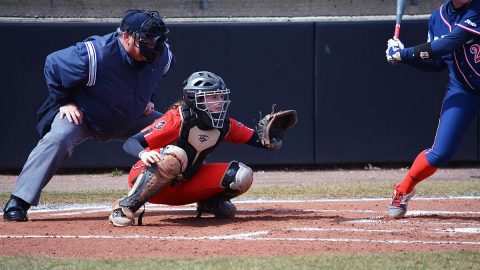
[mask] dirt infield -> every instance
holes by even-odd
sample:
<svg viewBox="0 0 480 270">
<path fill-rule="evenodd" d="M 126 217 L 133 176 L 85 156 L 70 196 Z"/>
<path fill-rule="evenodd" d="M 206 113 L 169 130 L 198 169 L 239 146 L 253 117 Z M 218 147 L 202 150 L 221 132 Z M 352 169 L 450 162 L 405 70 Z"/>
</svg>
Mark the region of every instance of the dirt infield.
<svg viewBox="0 0 480 270">
<path fill-rule="evenodd" d="M 461 198 L 415 198 L 411 201 L 407 217 L 400 220 L 392 220 L 384 218 L 389 200 L 385 198 L 372 199 L 298 200 L 235 200 L 238 210 L 235 220 L 216 219 L 208 214 L 201 218 L 195 218 L 195 206 L 170 207 L 158 205 L 148 205 L 144 225 L 125 228 L 115 228 L 108 222 L 109 206 L 105 205 L 31 209 L 29 213 L 30 222 L 21 223 L 0 222 L 0 255 L 22 255 L 45 256 L 64 258 L 185 258 L 205 257 L 307 255 L 327 253 L 370 253 L 404 251 L 480 250 L 480 197 Z M 299 183 L 310 185 L 332 182 L 341 183 L 382 182 L 394 183 L 403 177 L 407 170 L 371 170 L 297 171 L 255 172 L 254 186 L 273 185 L 295 185 Z M 55 176 L 45 190 L 80 191 L 94 189 L 126 189 L 126 175 L 113 177 L 107 174 L 93 175 L 73 175 Z M 480 169 L 448 169 L 439 171 L 428 181 L 443 180 L 478 181 Z M 0 176 L 0 191 L 10 192 L 14 185 L 16 176 Z"/>
<path fill-rule="evenodd" d="M 480 198 L 419 198 L 411 202 L 409 216 L 400 220 L 384 219 L 386 199 L 355 199 L 291 201 L 287 200 L 259 201 L 235 201 L 239 211 L 235 220 L 216 219 L 211 216 L 195 218 L 195 206 L 169 207 L 149 204 L 143 226 L 116 228 L 107 222 L 108 206 L 86 208 L 45 210 L 30 213 L 30 222 L 22 223 L 0 222 L 0 254 L 5 255 L 27 255 L 67 258 L 184 258 L 207 257 L 300 255 L 330 253 L 369 253 L 403 251 L 480 250 Z"/>
</svg>

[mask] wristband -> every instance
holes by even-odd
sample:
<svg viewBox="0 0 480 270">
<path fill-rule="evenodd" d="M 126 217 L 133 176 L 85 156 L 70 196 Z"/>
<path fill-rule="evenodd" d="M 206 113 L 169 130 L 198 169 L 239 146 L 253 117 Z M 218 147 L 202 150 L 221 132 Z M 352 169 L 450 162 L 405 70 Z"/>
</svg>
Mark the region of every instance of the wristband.
<svg viewBox="0 0 480 270">
<path fill-rule="evenodd" d="M 424 59 L 434 58 L 435 57 L 431 47 L 431 43 L 429 42 L 426 43 L 418 45 L 413 48 L 413 58 Z"/>
</svg>

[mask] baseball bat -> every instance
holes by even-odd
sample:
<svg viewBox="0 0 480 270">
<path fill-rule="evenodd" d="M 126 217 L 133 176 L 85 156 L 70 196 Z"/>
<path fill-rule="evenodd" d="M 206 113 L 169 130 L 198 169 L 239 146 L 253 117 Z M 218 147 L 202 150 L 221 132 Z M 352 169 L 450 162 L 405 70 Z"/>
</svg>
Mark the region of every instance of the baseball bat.
<svg viewBox="0 0 480 270">
<path fill-rule="evenodd" d="M 406 1 L 408 0 L 397 0 L 396 20 L 396 22 L 394 34 L 394 38 L 397 39 L 398 39 L 400 32 L 400 27 L 405 10 L 406 6 Z"/>
</svg>

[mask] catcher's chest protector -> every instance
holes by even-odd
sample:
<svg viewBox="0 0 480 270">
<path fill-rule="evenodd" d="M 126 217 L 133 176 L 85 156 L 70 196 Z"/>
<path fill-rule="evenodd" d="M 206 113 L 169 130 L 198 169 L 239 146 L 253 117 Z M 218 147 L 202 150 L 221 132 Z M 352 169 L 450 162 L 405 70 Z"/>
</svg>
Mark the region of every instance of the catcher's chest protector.
<svg viewBox="0 0 480 270">
<path fill-rule="evenodd" d="M 197 125 L 197 120 L 195 115 L 189 108 L 181 109 L 182 124 L 179 138 L 176 144 L 187 152 L 188 160 L 188 165 L 186 170 L 183 174 L 185 179 L 191 178 L 196 172 L 209 154 L 216 148 L 219 143 L 223 141 L 230 128 L 229 121 L 225 121 L 223 128 L 219 129 L 210 129 L 206 130 L 200 129 Z"/>
</svg>

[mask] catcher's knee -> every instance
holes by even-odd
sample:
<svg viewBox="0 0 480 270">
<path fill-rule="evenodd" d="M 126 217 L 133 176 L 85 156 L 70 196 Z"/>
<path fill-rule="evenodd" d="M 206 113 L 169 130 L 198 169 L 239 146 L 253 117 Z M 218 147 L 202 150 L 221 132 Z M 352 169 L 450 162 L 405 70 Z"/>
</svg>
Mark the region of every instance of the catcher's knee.
<svg viewBox="0 0 480 270">
<path fill-rule="evenodd" d="M 181 174 L 185 171 L 188 164 L 188 158 L 186 152 L 181 148 L 177 146 L 173 145 L 168 145 L 160 150 L 161 158 L 159 162 L 157 162 L 157 166 L 161 174 L 162 174 L 167 178 L 182 178 Z"/>
<path fill-rule="evenodd" d="M 251 168 L 240 162 L 236 161 L 232 161 L 228 167 L 223 177 L 221 182 L 221 186 L 227 191 L 232 192 L 237 196 L 246 192 L 250 187 L 253 181 L 253 172 Z"/>
</svg>

